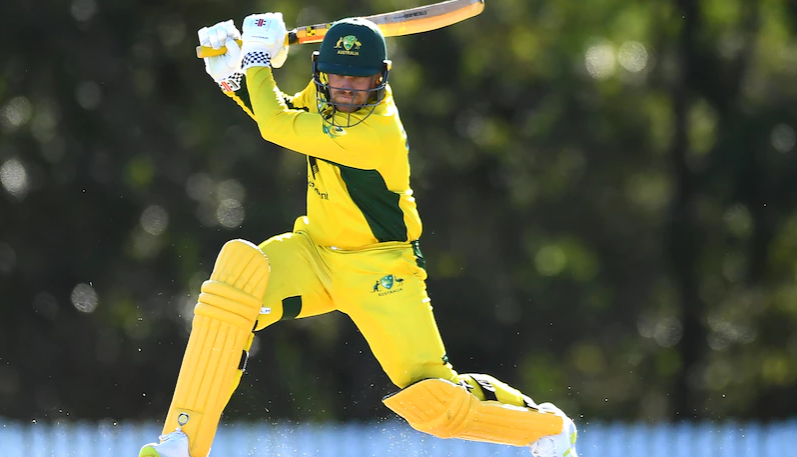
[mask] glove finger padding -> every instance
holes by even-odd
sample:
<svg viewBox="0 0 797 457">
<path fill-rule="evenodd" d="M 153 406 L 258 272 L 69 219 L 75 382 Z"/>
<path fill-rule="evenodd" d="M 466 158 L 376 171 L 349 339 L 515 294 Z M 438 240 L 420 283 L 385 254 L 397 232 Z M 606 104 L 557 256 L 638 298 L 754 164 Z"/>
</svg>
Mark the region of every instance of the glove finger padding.
<svg viewBox="0 0 797 457">
<path fill-rule="evenodd" d="M 228 51 L 222 56 L 225 60 L 228 67 L 237 69 L 241 67 L 242 55 L 241 48 L 233 37 L 228 37 L 224 45 Z"/>
<path fill-rule="evenodd" d="M 234 24 L 233 20 L 229 20 L 223 23 L 226 27 L 227 37 L 238 40 L 242 39 L 241 38 L 241 33 Z"/>
<path fill-rule="evenodd" d="M 198 38 L 200 46 L 211 47 L 211 45 L 209 37 L 209 29 L 208 27 L 204 27 L 200 29 L 199 29 L 197 33 L 198 33 Z"/>
<path fill-rule="evenodd" d="M 231 19 L 226 21 L 220 22 L 210 27 L 204 27 L 198 30 L 198 37 L 200 45 L 210 47 L 214 49 L 220 49 L 229 38 L 236 39 L 240 39 L 241 35 Z"/>
<path fill-rule="evenodd" d="M 214 49 L 219 49 L 227 39 L 227 31 L 226 26 L 223 22 L 214 26 L 210 30 L 210 38 L 211 44 Z"/>
</svg>

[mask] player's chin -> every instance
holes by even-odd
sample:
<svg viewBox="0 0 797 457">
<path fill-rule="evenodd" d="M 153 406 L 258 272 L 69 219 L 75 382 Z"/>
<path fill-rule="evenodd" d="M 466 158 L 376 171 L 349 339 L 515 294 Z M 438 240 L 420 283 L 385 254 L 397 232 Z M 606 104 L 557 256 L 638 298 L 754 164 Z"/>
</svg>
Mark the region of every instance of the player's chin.
<svg viewBox="0 0 797 457">
<path fill-rule="evenodd" d="M 348 101 L 346 102 L 334 102 L 333 104 L 338 112 L 351 113 L 356 111 L 361 108 L 361 104 L 356 104 Z"/>
</svg>

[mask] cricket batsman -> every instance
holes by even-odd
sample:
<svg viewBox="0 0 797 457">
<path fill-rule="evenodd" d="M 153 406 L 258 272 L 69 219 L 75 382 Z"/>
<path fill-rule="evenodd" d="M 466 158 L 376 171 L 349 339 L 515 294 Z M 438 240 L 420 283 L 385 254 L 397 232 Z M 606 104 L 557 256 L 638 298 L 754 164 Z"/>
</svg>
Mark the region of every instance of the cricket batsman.
<svg viewBox="0 0 797 457">
<path fill-rule="evenodd" d="M 304 90 L 292 96 L 279 91 L 272 69 L 281 67 L 287 58 L 286 29 L 281 12 L 246 16 L 241 34 L 231 20 L 198 30 L 200 44 L 218 49 L 226 45 L 226 54 L 205 59 L 206 70 L 228 96 L 256 121 L 263 139 L 307 156 L 307 214 L 296 219 L 292 232 L 272 237 L 258 246 L 240 239 L 227 242 L 219 252 L 212 274 L 202 285 L 174 394 L 159 441 L 143 446 L 138 457 L 207 457 L 223 411 L 242 376 L 255 333 L 280 320 L 305 318 L 337 310 L 347 314 L 362 332 L 379 364 L 399 390 L 383 399 L 384 404 L 418 430 L 436 436 L 528 447 L 536 457 L 576 457 L 576 429 L 572 420 L 551 403 L 538 404 L 514 388 L 486 374 L 458 374 L 448 361 L 425 285 L 427 274 L 419 243 L 422 225 L 411 188 L 407 138 L 388 80 L 391 67 L 383 34 L 373 22 L 360 18 L 343 19 L 332 25 L 312 59 L 312 80 Z"/>
</svg>

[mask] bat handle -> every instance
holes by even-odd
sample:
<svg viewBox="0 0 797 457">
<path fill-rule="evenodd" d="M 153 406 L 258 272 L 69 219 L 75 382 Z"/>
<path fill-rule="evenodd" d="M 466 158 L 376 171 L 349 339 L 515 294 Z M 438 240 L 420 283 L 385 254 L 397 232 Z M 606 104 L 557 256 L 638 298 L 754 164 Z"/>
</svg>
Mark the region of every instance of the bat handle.
<svg viewBox="0 0 797 457">
<path fill-rule="evenodd" d="M 212 47 L 202 46 L 196 46 L 196 53 L 198 58 L 201 58 L 217 56 L 225 54 L 227 52 L 226 47 L 222 46 L 221 48 L 217 49 L 213 49 Z M 297 30 L 293 28 L 286 36 L 286 45 L 294 45 L 298 43 Z M 243 45 L 241 40 L 236 40 L 239 46 Z"/>
<path fill-rule="evenodd" d="M 286 37 L 286 45 L 294 45 L 298 43 L 299 42 L 297 34 L 297 29 L 292 29 L 294 30 L 289 31 Z"/>
</svg>

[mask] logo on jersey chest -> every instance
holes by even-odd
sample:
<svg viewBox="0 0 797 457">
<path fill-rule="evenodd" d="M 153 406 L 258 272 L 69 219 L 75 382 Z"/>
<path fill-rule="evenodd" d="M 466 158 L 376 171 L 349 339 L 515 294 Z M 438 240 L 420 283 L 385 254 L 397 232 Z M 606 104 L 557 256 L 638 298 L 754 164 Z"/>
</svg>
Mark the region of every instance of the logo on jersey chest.
<svg viewBox="0 0 797 457">
<path fill-rule="evenodd" d="M 346 130 L 339 126 L 331 126 L 324 124 L 322 128 L 324 133 L 328 135 L 329 137 L 334 138 L 341 136 L 346 134 Z"/>
</svg>

